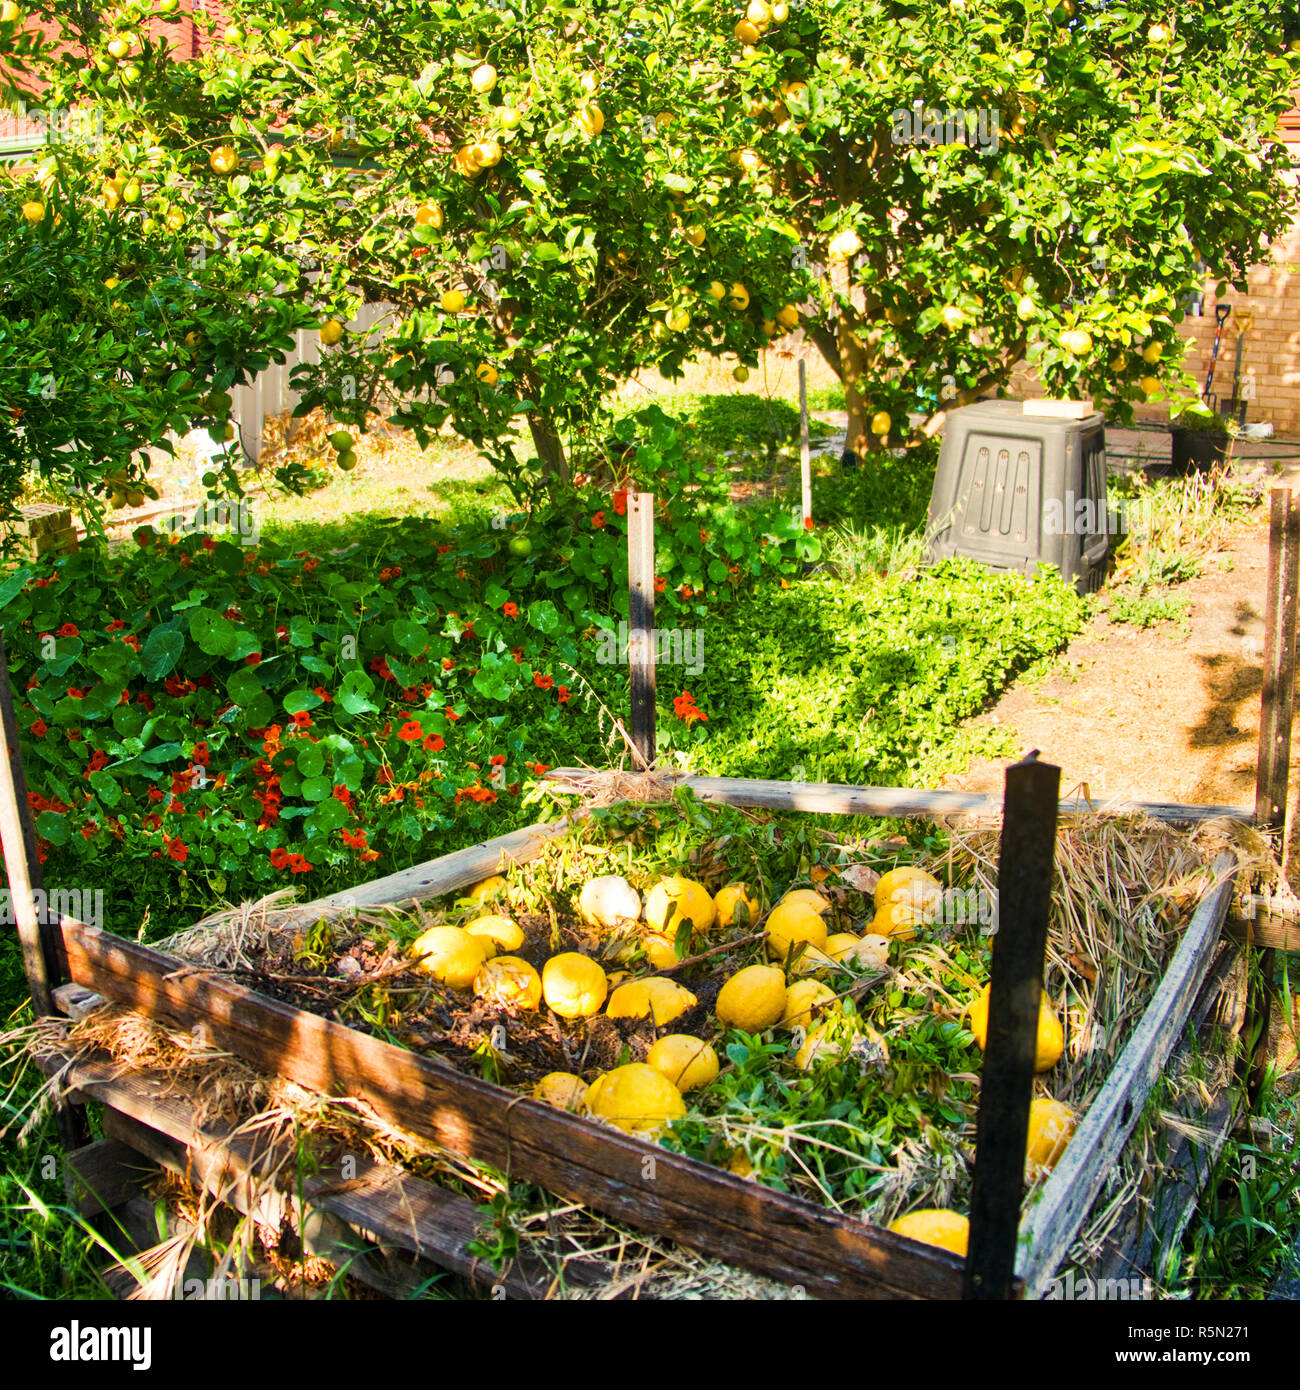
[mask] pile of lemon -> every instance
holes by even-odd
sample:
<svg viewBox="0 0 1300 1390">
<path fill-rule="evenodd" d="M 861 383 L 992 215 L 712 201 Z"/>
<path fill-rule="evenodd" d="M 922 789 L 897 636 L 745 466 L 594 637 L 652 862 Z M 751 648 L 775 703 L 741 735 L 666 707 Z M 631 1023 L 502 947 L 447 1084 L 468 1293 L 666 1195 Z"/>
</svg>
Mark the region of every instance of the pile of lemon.
<svg viewBox="0 0 1300 1390">
<path fill-rule="evenodd" d="M 577 912 L 602 938 L 602 956 L 618 967 L 641 955 L 659 972 L 679 965 L 678 943 L 685 928 L 688 942 L 760 932 L 769 962 L 744 966 L 725 979 L 713 1007 L 718 1026 L 754 1033 L 775 1029 L 791 1032 L 797 1069 L 854 1058 L 860 1063 L 888 1062 L 887 1041 L 860 1018 L 840 1010 L 837 996 L 823 977 L 837 971 L 886 970 L 892 940 L 908 941 L 940 911 L 943 889 L 938 880 L 918 867 L 901 867 L 883 874 L 874 890 L 874 916 L 863 934 L 831 931 L 832 902 L 813 888 L 792 889 L 767 912 L 745 882 L 732 882 L 712 896 L 702 884 L 680 875 L 664 877 L 643 896 L 624 876 L 610 874 L 587 880 L 578 895 Z M 435 926 L 425 931 L 411 947 L 420 967 L 453 990 L 470 991 L 491 1004 L 533 1010 L 544 1006 L 563 1019 L 649 1019 L 657 1031 L 666 1029 L 699 1003 L 695 994 L 664 974 L 631 978 L 576 950 L 552 955 L 539 971 L 517 954 L 525 934 L 510 916 L 492 912 L 459 926 Z M 712 1044 L 691 1034 L 668 1032 L 653 1042 L 645 1061 L 617 1066 L 588 1082 L 571 1072 L 550 1072 L 533 1087 L 533 1097 L 566 1110 L 598 1119 L 650 1139 L 687 1113 L 685 1094 L 711 1084 L 720 1072 L 719 1058 Z M 1074 1132 L 1074 1116 L 1067 1106 L 1049 1098 L 1033 1100 L 1027 1159 L 1036 1170 L 1053 1167 Z M 889 1229 L 964 1255 L 967 1219 L 951 1211 L 922 1211 L 900 1217 Z M 1061 1024 L 1044 992 L 1035 1069 L 1046 1072 L 1058 1062 L 1064 1045 Z M 971 1029 L 982 1049 L 987 1036 L 988 988 L 969 1007 Z M 494 877 L 470 891 L 481 903 L 506 889 L 505 879 Z"/>
</svg>

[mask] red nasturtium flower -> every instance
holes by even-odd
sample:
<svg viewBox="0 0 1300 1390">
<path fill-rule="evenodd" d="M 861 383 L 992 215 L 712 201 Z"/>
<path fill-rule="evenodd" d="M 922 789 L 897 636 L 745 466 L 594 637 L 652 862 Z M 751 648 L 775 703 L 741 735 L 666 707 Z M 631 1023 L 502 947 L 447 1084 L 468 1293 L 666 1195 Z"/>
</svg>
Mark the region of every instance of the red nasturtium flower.
<svg viewBox="0 0 1300 1390">
<path fill-rule="evenodd" d="M 341 836 L 345 845 L 350 848 L 362 850 L 367 849 L 367 832 L 363 829 L 354 832 L 345 827 L 341 831 Z"/>
<path fill-rule="evenodd" d="M 451 706 L 446 706 L 444 712 L 448 719 L 454 722 L 460 720 L 461 715 L 455 711 Z"/>
<path fill-rule="evenodd" d="M 270 852 L 269 858 L 273 867 L 277 869 L 282 869 L 288 866 L 289 856 L 287 850 L 282 847 L 277 847 Z"/>
<path fill-rule="evenodd" d="M 450 552 L 452 547 L 448 544 L 439 544 L 436 549 L 436 553 L 441 556 Z"/>
<path fill-rule="evenodd" d="M 244 660 L 246 665 L 253 666 L 260 664 L 262 658 L 260 652 L 247 655 Z"/>
<path fill-rule="evenodd" d="M 591 519 L 591 524 L 594 529 L 602 529 L 606 524 L 606 516 L 603 510 L 596 512 Z"/>
<path fill-rule="evenodd" d="M 535 673 L 533 679 L 536 687 L 543 690 L 547 690 L 552 689 L 555 683 L 552 676 L 548 674 Z"/>
<path fill-rule="evenodd" d="M 313 721 L 310 715 L 307 711 L 297 711 L 292 716 L 294 727 L 299 730 L 307 729 L 313 725 Z"/>
<path fill-rule="evenodd" d="M 519 610 L 516 604 L 511 601 L 507 601 L 503 606 L 502 611 L 505 617 L 516 618 L 519 616 Z"/>
<path fill-rule="evenodd" d="M 31 727 L 31 733 L 37 738 L 43 738 L 48 731 L 48 727 L 45 723 L 43 719 L 38 718 Z"/>
<path fill-rule="evenodd" d="M 408 720 L 402 725 L 397 734 L 398 738 L 404 741 L 411 742 L 422 740 L 425 736 L 423 728 L 418 721 Z"/>
<path fill-rule="evenodd" d="M 211 755 L 206 740 L 195 744 L 191 757 L 193 763 L 206 767 L 210 765 Z"/>
<path fill-rule="evenodd" d="M 492 755 L 490 759 L 490 765 L 494 767 L 499 766 L 504 766 L 506 762 L 506 758 L 505 755 Z"/>
<path fill-rule="evenodd" d="M 324 687 L 318 686 L 313 688 L 313 692 L 321 699 L 324 704 L 333 703 L 333 698 Z"/>
<path fill-rule="evenodd" d="M 687 691 L 683 691 L 673 702 L 675 716 L 688 725 L 695 720 L 707 721 L 708 716 L 696 706 L 693 695 Z"/>
<path fill-rule="evenodd" d="M 616 514 L 622 516 L 626 514 L 627 509 L 628 489 L 621 489 L 613 492 L 612 503 Z"/>
<path fill-rule="evenodd" d="M 122 630 L 125 626 L 124 620 L 113 620 L 106 626 L 105 631 L 109 633 Z"/>
<path fill-rule="evenodd" d="M 79 630 L 77 626 L 71 622 L 67 622 L 59 628 L 56 635 L 60 637 L 75 637 L 79 636 Z"/>
<path fill-rule="evenodd" d="M 568 703 L 571 697 L 570 691 L 566 686 L 562 685 L 558 687 L 557 693 L 558 703 L 563 704 Z"/>
<path fill-rule="evenodd" d="M 666 590 L 666 578 L 662 577 L 656 577 L 654 581 L 654 589 L 656 593 L 663 594 Z"/>
<path fill-rule="evenodd" d="M 524 658 L 522 647 L 516 647 L 511 649 L 511 653 L 514 660 L 517 664 L 523 662 Z"/>
<path fill-rule="evenodd" d="M 435 752 L 442 751 L 445 747 L 445 742 L 441 736 L 436 734 L 433 734 L 426 737 L 423 742 L 423 747 L 426 751 Z"/>
<path fill-rule="evenodd" d="M 184 863 L 188 859 L 189 850 L 179 836 L 166 843 L 167 851 L 170 857 L 177 862 Z"/>
<path fill-rule="evenodd" d="M 550 765 L 539 762 L 535 762 L 527 764 L 536 776 L 540 776 L 549 770 Z"/>
</svg>

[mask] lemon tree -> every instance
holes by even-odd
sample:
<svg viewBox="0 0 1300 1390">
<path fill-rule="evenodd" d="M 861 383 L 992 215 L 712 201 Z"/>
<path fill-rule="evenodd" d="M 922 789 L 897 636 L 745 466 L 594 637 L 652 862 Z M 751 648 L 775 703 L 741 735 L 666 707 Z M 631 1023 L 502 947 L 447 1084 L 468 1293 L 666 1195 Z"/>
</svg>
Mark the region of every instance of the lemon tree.
<svg viewBox="0 0 1300 1390">
<path fill-rule="evenodd" d="M 336 0 L 228 0 L 209 49 L 184 63 L 167 56 L 167 24 L 144 26 L 148 5 L 131 0 L 101 15 L 78 9 L 63 21 L 73 45 L 50 69 L 52 104 L 92 104 L 105 118 L 91 177 L 120 176 L 135 189 L 124 219 L 167 243 L 184 234 L 234 265 L 272 265 L 285 294 L 311 306 L 321 327 L 322 361 L 303 372 L 304 409 L 324 405 L 339 422 L 360 427 L 380 412 L 426 440 L 448 423 L 485 452 L 522 496 L 532 487 L 522 437 L 557 486 L 569 477 L 571 455 L 595 451 L 597 405 L 612 387 L 646 365 L 673 374 L 699 352 L 733 352 L 752 361 L 783 303 L 793 242 L 787 222 L 754 206 L 729 143 L 714 139 L 729 42 L 701 20 L 710 7 L 667 3 L 587 9 L 500 3 L 340 3 Z M 364 302 L 391 304 L 394 312 L 371 333 L 347 331 Z"/>
<path fill-rule="evenodd" d="M 1183 300 L 1210 272 L 1244 291 L 1244 275 L 1294 213 L 1294 193 L 1283 181 L 1289 158 L 1273 137 L 1300 70 L 1294 6 L 1284 20 L 1259 0 L 1104 3 L 1046 0 L 911 0 L 866 6 L 855 0 L 813 0 L 770 8 L 761 2 L 742 18 L 739 6 L 717 6 L 715 23 L 734 43 L 726 97 L 752 116 L 744 145 L 765 172 L 753 185 L 756 204 L 789 220 L 799 235 L 798 261 L 816 273 L 816 310 L 805 324 L 820 353 L 844 381 L 850 417 L 849 449 L 860 455 L 935 434 L 945 412 L 1009 381 L 1015 363 L 1027 358 L 1051 393 L 1114 399 L 1127 419 L 1133 403 L 1191 384 L 1178 368 Z"/>
</svg>

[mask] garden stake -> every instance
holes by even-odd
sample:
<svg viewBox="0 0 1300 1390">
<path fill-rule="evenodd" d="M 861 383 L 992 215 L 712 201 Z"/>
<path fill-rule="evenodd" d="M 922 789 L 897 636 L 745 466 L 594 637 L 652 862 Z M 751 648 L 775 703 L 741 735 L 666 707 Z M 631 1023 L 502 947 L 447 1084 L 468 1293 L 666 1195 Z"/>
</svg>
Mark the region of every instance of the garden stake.
<svg viewBox="0 0 1300 1390">
<path fill-rule="evenodd" d="M 1037 750 L 1007 769 L 999 867 L 997 926 L 992 960 L 990 1005 L 977 1125 L 976 1156 L 971 1198 L 969 1246 L 964 1275 L 964 1299 L 1003 1300 L 1015 1297 L 1015 1263 L 1023 1194 L 1029 1117 L 1054 868 L 1060 768 L 1037 761 Z"/>
<path fill-rule="evenodd" d="M 628 496 L 629 651 L 631 715 L 629 732 L 645 770 L 654 764 L 656 739 L 655 706 L 656 677 L 655 666 L 654 513 L 654 494 L 630 490 Z"/>
<path fill-rule="evenodd" d="M 801 520 L 804 529 L 811 529 L 810 433 L 807 400 L 806 362 L 800 358 L 798 365 L 800 413 L 801 505 Z"/>
</svg>

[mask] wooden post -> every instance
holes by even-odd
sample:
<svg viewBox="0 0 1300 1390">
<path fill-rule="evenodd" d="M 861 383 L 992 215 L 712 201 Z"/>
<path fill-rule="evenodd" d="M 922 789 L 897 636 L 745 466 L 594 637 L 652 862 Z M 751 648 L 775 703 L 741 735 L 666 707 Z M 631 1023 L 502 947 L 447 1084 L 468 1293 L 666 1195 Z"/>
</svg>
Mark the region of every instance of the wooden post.
<svg viewBox="0 0 1300 1390">
<path fill-rule="evenodd" d="M 653 766 L 656 754 L 655 694 L 656 686 L 655 657 L 654 493 L 628 492 L 629 659 L 632 740 L 645 769 Z"/>
<path fill-rule="evenodd" d="M 977 1124 L 976 1158 L 971 1200 L 969 1247 L 965 1270 L 964 1297 L 978 1301 L 1012 1298 L 1023 1193 L 1027 1138 L 1055 856 L 1060 768 L 1037 761 L 1036 751 L 1007 769 L 998 882 L 998 909 L 991 970 L 991 995 Z"/>
<path fill-rule="evenodd" d="M 1256 796 L 1256 820 L 1261 828 L 1281 831 L 1280 858 L 1286 862 L 1290 745 L 1294 706 L 1296 642 L 1296 596 L 1300 573 L 1300 510 L 1289 489 L 1277 488 L 1271 494 L 1269 565 L 1266 592 L 1266 630 L 1263 660 L 1260 728 Z M 1259 953 L 1260 984 L 1250 997 L 1245 1028 L 1248 1036 L 1257 1031 L 1257 1039 L 1250 1061 L 1249 1089 L 1252 1103 L 1265 1079 L 1273 1000 L 1271 984 L 1275 966 L 1274 950 L 1268 947 Z"/>
<path fill-rule="evenodd" d="M 801 470 L 801 520 L 804 528 L 810 528 L 811 516 L 810 434 L 807 404 L 806 362 L 801 358 L 798 365 L 800 412 Z"/>
<path fill-rule="evenodd" d="M 24 772 L 19 749 L 17 722 L 4 645 L 0 635 L 0 835 L 12 907 L 34 1010 L 39 1017 L 55 1014 L 50 991 L 60 982 L 55 960 L 47 912 L 36 913 L 34 890 L 43 887 L 34 827 L 31 820 Z"/>
</svg>

